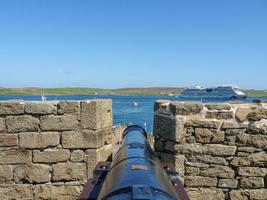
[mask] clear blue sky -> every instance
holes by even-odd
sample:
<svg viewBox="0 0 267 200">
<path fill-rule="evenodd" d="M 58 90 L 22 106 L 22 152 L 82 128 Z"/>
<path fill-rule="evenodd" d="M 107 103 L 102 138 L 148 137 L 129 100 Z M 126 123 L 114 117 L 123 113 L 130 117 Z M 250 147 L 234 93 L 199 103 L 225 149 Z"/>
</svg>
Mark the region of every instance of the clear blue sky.
<svg viewBox="0 0 267 200">
<path fill-rule="evenodd" d="M 27 86 L 52 87 L 74 86 L 108 88 L 129 87 L 174 86 L 189 86 L 195 84 L 200 84 L 206 86 L 214 86 L 222 84 L 235 84 L 245 88 L 267 89 L 267 0 L 135 0 L 4 0 L 0 0 L 0 87 L 23 87 Z"/>
</svg>

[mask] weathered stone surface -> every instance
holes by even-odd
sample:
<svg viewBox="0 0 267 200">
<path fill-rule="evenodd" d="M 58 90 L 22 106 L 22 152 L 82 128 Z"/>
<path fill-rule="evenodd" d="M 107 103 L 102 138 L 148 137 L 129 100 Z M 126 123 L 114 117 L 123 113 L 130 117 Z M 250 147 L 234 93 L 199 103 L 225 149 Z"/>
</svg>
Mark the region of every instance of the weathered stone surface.
<svg viewBox="0 0 267 200">
<path fill-rule="evenodd" d="M 210 166 L 210 168 L 201 170 L 200 173 L 202 176 L 215 177 L 225 178 L 230 179 L 235 177 L 235 173 L 234 170 L 227 166 L 226 166 L 212 165 L 214 166 Z"/>
<path fill-rule="evenodd" d="M 235 146 L 231 146 L 219 144 L 206 144 L 204 145 L 206 149 L 205 152 L 207 154 L 215 155 L 220 156 L 234 155 L 236 151 L 237 147 Z"/>
<path fill-rule="evenodd" d="M 167 141 L 164 143 L 164 147 L 165 151 L 174 152 L 175 150 L 174 145 L 175 147 L 175 143 L 171 141 Z"/>
<path fill-rule="evenodd" d="M 258 189 L 248 190 L 249 196 L 250 196 L 250 200 L 266 200 L 267 194 L 267 189 L 265 188 L 263 189 Z"/>
<path fill-rule="evenodd" d="M 214 188 L 203 188 L 199 189 L 193 190 L 188 191 L 189 198 L 192 200 L 224 200 L 225 198 L 225 196 L 223 190 Z"/>
<path fill-rule="evenodd" d="M 244 176 L 256 176 L 263 177 L 267 175 L 267 170 L 266 168 L 252 167 L 239 167 L 237 173 L 239 174 L 237 175 Z"/>
<path fill-rule="evenodd" d="M 108 140 L 105 140 L 107 135 L 111 132 L 110 128 L 106 128 L 108 129 L 95 130 L 97 131 L 89 130 L 84 130 L 80 132 L 78 131 L 71 131 L 63 132 L 62 135 L 62 144 L 64 148 L 76 148 L 74 149 L 81 148 L 98 148 L 103 146 L 107 143 L 106 141 Z"/>
<path fill-rule="evenodd" d="M 158 139 L 159 140 L 155 140 L 154 145 L 154 149 L 159 152 L 163 152 L 164 150 L 164 142 Z"/>
<path fill-rule="evenodd" d="M 235 115 L 237 119 L 241 122 L 243 122 L 247 120 L 247 117 L 249 113 L 253 111 L 252 108 L 248 107 L 238 107 L 236 111 L 236 114 Z"/>
<path fill-rule="evenodd" d="M 261 177 L 248 177 L 246 178 L 242 178 L 240 181 L 240 187 L 243 188 L 263 188 L 264 186 L 264 179 Z"/>
<path fill-rule="evenodd" d="M 248 160 L 251 161 L 251 162 L 253 166 L 263 166 L 267 167 L 267 152 L 265 151 L 260 151 L 262 152 L 254 153 L 248 156 Z"/>
<path fill-rule="evenodd" d="M 105 161 L 107 160 L 110 155 L 111 157 L 112 151 L 112 144 L 109 144 L 97 149 L 90 149 L 86 150 L 87 160 L 87 172 L 88 177 L 91 177 L 96 164 L 97 163 L 101 161 Z"/>
<path fill-rule="evenodd" d="M 199 144 L 195 143 L 197 144 L 189 144 L 185 143 L 183 144 L 176 144 L 175 147 L 175 152 L 183 154 L 203 154 L 205 150 L 205 147 L 203 145 Z"/>
<path fill-rule="evenodd" d="M 231 109 L 231 105 L 228 103 L 209 103 L 205 104 L 205 107 L 209 110 L 229 110 Z"/>
<path fill-rule="evenodd" d="M 258 109 L 252 112 L 251 112 L 247 115 L 247 119 L 253 121 L 260 121 L 262 119 L 267 119 L 267 109 L 261 108 L 263 109 Z"/>
<path fill-rule="evenodd" d="M 16 146 L 18 142 L 17 135 L 13 134 L 0 134 L 0 147 L 7 147 Z"/>
<path fill-rule="evenodd" d="M 210 164 L 226 165 L 229 163 L 224 159 L 226 158 L 220 157 L 219 157 L 208 155 L 194 155 L 192 154 L 187 156 L 187 160 L 190 162 L 198 162 Z"/>
<path fill-rule="evenodd" d="M 171 111 L 173 115 L 185 115 L 196 114 L 200 113 L 203 108 L 203 104 L 202 103 L 194 102 L 171 102 L 170 105 L 170 111 Z"/>
<path fill-rule="evenodd" d="M 218 183 L 218 187 L 225 188 L 237 188 L 238 184 L 238 180 L 232 179 L 219 179 Z"/>
<path fill-rule="evenodd" d="M 8 132 L 21 132 L 34 131 L 38 131 L 39 125 L 39 119 L 33 117 L 31 116 L 26 115 L 22 116 L 7 116 L 6 119 L 6 123 Z"/>
<path fill-rule="evenodd" d="M 56 104 L 55 102 L 26 102 L 25 105 L 25 113 L 32 114 L 39 114 L 43 115 L 50 114 L 55 114 L 57 113 L 57 109 Z"/>
<path fill-rule="evenodd" d="M 255 134 L 257 135 L 245 134 L 238 134 L 236 138 L 236 144 L 239 146 L 250 146 L 259 148 L 267 146 L 267 135 L 263 135 Z"/>
<path fill-rule="evenodd" d="M 178 173 L 179 171 L 180 176 L 182 176 L 183 178 L 185 171 L 185 166 L 184 168 L 185 164 L 185 156 L 183 155 L 175 155 L 174 158 L 174 163 L 175 169 Z"/>
<path fill-rule="evenodd" d="M 29 183 L 42 183 L 49 182 L 50 178 L 49 177 L 49 165 L 31 164 L 27 164 L 23 165 L 19 165 L 14 168 L 14 178 L 15 182 L 20 183 L 18 182 Z"/>
<path fill-rule="evenodd" d="M 60 101 L 58 104 L 58 114 L 79 114 L 80 107 L 80 103 L 76 101 Z"/>
<path fill-rule="evenodd" d="M 235 145 L 236 140 L 236 136 L 235 136 L 229 135 L 231 136 L 226 136 L 225 138 L 226 144 L 231 145 L 231 146 Z"/>
<path fill-rule="evenodd" d="M 53 163 L 67 161 L 70 157 L 70 151 L 66 149 L 47 149 L 43 151 L 33 150 L 33 162 L 38 163 Z"/>
<path fill-rule="evenodd" d="M 88 128 L 96 130 L 97 129 L 101 129 L 109 127 L 113 126 L 112 125 L 112 101 L 110 100 L 102 100 L 98 99 L 100 100 L 94 100 L 85 102 L 81 102 L 81 123 L 83 128 Z"/>
<path fill-rule="evenodd" d="M 11 181 L 13 176 L 13 167 L 9 165 L 0 165 L 0 183 Z M 1 192 L 1 188 L 0 190 Z"/>
<path fill-rule="evenodd" d="M 230 191 L 230 199 L 233 200 L 249 200 L 249 197 L 247 192 L 243 190 L 234 190 Z"/>
<path fill-rule="evenodd" d="M 0 151 L 0 164 L 20 164 L 27 163 L 31 162 L 32 155 L 31 151 L 27 150 L 23 150 L 9 149 L 8 150 L 2 151 Z"/>
<path fill-rule="evenodd" d="M 160 116 L 156 115 L 154 118 L 154 133 L 153 131 L 154 136 L 160 135 L 162 138 L 176 142 L 181 142 L 184 134 L 185 134 L 184 127 L 184 119 L 181 117 L 176 116 L 174 119 L 167 116 Z"/>
<path fill-rule="evenodd" d="M 84 151 L 80 150 L 74 150 L 71 154 L 70 160 L 73 162 L 82 162 L 84 161 L 86 157 Z"/>
<path fill-rule="evenodd" d="M 186 176 L 185 179 L 185 186 L 190 187 L 213 187 L 217 186 L 217 178 L 204 177 L 200 176 Z"/>
<path fill-rule="evenodd" d="M 215 119 L 221 120 L 222 119 L 232 119 L 233 117 L 233 112 L 231 111 L 207 111 L 206 115 L 205 116 L 206 118 Z"/>
<path fill-rule="evenodd" d="M 6 118 L 1 118 L 0 116 L 0 132 L 4 132 L 6 130 L 5 119 Z"/>
<path fill-rule="evenodd" d="M 53 169 L 52 180 L 55 181 L 81 181 L 86 180 L 86 168 L 85 164 L 79 163 L 60 163 L 53 165 Z"/>
<path fill-rule="evenodd" d="M 4 187 L 0 187 L 0 199 L 3 200 L 13 200 L 17 199 L 30 200 L 34 199 L 33 196 L 33 189 L 32 185 L 22 184 L 24 185 L 18 184 L 20 185 L 13 185 L 9 184 L 11 185 L 7 185 Z"/>
<path fill-rule="evenodd" d="M 22 102 L 1 102 L 0 105 L 0 115 L 6 115 L 23 114 L 24 112 L 24 103 Z"/>
<path fill-rule="evenodd" d="M 225 138 L 225 135 L 223 131 L 218 131 L 214 129 L 201 128 L 197 128 L 196 127 L 195 132 L 196 141 L 202 143 L 216 143 L 223 142 Z"/>
<path fill-rule="evenodd" d="M 256 148 L 252 147 L 238 147 L 238 151 L 241 152 L 243 152 L 252 153 L 256 151 Z"/>
<path fill-rule="evenodd" d="M 246 128 L 247 125 L 238 123 L 230 122 L 223 122 L 222 129 L 242 129 Z"/>
<path fill-rule="evenodd" d="M 236 136 L 236 135 L 245 133 L 246 131 L 246 129 L 242 128 L 244 129 L 226 129 L 225 132 L 226 135 Z"/>
<path fill-rule="evenodd" d="M 40 124 L 41 130 L 46 131 L 61 131 L 74 130 L 78 128 L 78 122 L 76 117 L 72 115 L 65 115 L 59 116 L 50 115 L 46 116 L 41 116 L 40 120 Z"/>
<path fill-rule="evenodd" d="M 79 186 L 66 185 L 62 186 L 44 185 L 37 185 L 35 188 L 34 192 L 35 194 L 35 198 L 39 200 L 71 200 L 78 199 L 81 192 Z"/>
<path fill-rule="evenodd" d="M 154 111 L 158 110 L 160 108 L 165 108 L 165 109 L 169 106 L 170 102 L 169 100 L 163 100 L 165 99 L 161 100 L 156 100 L 156 102 L 154 104 Z"/>
<path fill-rule="evenodd" d="M 251 162 L 247 157 L 234 157 L 231 162 L 230 164 L 233 166 L 237 167 L 240 166 L 250 166 Z"/>
<path fill-rule="evenodd" d="M 33 149 L 38 148 L 42 149 L 44 148 L 56 146 L 59 144 L 60 138 L 59 133 L 55 132 L 48 132 L 36 133 L 32 132 L 34 133 L 21 133 L 19 134 L 20 142 L 19 144 L 20 148 Z"/>
<path fill-rule="evenodd" d="M 187 119 L 185 123 L 185 126 L 188 127 L 194 127 L 198 128 L 196 127 L 203 128 L 213 128 L 217 129 L 220 125 L 220 122 L 218 121 L 205 120 L 193 119 Z"/>
<path fill-rule="evenodd" d="M 267 134 L 267 121 L 266 119 L 262 119 L 264 120 L 258 121 L 253 123 L 248 126 L 248 130 L 247 132 L 251 134 Z"/>
<path fill-rule="evenodd" d="M 200 174 L 200 169 L 197 167 L 191 167 L 187 166 L 186 168 L 185 166 L 185 175 L 190 176 L 196 176 Z"/>
</svg>

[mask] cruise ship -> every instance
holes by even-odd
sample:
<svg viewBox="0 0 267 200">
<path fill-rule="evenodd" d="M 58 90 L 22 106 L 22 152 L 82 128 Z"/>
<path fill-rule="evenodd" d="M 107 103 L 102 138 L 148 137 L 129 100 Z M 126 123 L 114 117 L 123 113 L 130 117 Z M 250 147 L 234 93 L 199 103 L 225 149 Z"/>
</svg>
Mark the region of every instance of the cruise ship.
<svg viewBox="0 0 267 200">
<path fill-rule="evenodd" d="M 184 98 L 195 98 L 199 99 L 203 98 L 214 99 L 227 99 L 231 100 L 238 99 L 245 99 L 247 96 L 241 91 L 239 87 L 233 86 L 220 86 L 212 88 L 207 88 L 200 86 L 196 85 L 192 87 L 184 89 L 181 93 L 179 97 Z"/>
</svg>

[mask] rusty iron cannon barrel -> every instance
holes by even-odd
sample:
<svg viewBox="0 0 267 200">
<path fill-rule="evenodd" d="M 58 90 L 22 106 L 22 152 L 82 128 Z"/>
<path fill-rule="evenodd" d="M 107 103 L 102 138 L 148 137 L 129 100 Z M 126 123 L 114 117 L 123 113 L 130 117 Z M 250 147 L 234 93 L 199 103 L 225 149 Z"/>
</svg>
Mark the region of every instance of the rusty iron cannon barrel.
<svg viewBox="0 0 267 200">
<path fill-rule="evenodd" d="M 147 134 L 145 130 L 139 126 L 133 125 L 126 128 L 123 134 L 122 143 L 111 164 L 106 171 L 103 179 L 102 175 L 102 183 L 93 185 L 98 186 L 97 198 L 95 194 L 91 199 L 104 200 L 178 200 L 185 200 L 189 199 L 188 196 L 181 183 L 178 179 L 171 179 L 166 170 L 169 170 L 170 174 L 174 174 L 169 169 L 162 166 L 159 160 L 147 141 Z M 82 199 L 87 199 L 84 194 Z M 91 189 L 89 193 L 91 193 L 95 190 Z"/>
</svg>

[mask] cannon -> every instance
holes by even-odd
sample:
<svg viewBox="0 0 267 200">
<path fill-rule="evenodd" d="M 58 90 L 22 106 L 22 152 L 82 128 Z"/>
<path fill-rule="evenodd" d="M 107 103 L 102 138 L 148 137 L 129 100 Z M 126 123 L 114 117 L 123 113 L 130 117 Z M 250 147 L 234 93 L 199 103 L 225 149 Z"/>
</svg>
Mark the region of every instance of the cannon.
<svg viewBox="0 0 267 200">
<path fill-rule="evenodd" d="M 162 166 L 158 158 L 147 141 L 147 134 L 145 130 L 139 126 L 135 125 L 127 127 L 123 133 L 122 142 L 111 163 L 107 162 L 98 163 L 94 171 L 94 177 L 88 181 L 80 197 L 83 200 L 87 199 L 88 200 L 190 200 L 182 184 L 177 176 L 178 174 L 171 165 Z"/>
</svg>

